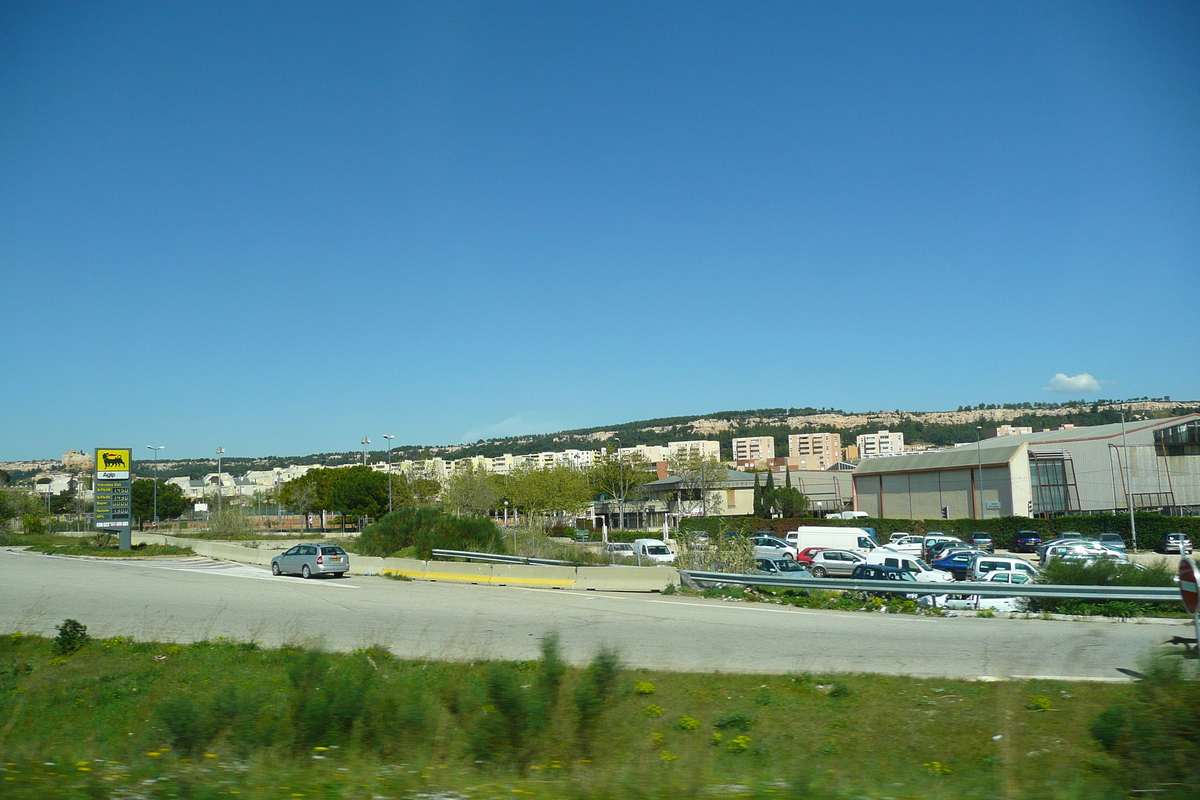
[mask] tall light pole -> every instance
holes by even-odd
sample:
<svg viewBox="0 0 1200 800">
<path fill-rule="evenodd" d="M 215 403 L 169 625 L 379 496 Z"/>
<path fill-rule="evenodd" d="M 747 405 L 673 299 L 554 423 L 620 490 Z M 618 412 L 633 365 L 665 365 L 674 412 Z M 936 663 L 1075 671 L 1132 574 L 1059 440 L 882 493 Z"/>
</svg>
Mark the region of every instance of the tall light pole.
<svg viewBox="0 0 1200 800">
<path fill-rule="evenodd" d="M 388 472 L 389 494 L 389 513 L 393 512 L 393 497 L 392 474 L 391 455 L 392 457 L 392 441 L 395 437 L 392 435 L 384 435 L 384 437 L 388 443 L 388 449 L 387 453 L 388 457 Z"/>
<path fill-rule="evenodd" d="M 146 447 L 154 452 L 154 463 L 153 514 L 153 522 L 152 524 L 155 528 L 158 521 L 157 506 L 157 452 L 166 446 L 153 446 L 147 445 Z"/>
<path fill-rule="evenodd" d="M 221 457 L 226 450 L 222 447 L 218 447 L 216 450 L 218 465 L 217 477 L 218 499 L 218 509 L 221 509 L 222 487 Z"/>
<path fill-rule="evenodd" d="M 982 470 L 981 445 L 981 436 L 982 426 L 976 426 L 977 436 L 978 475 L 979 490 L 978 492 L 979 498 L 979 503 L 978 510 L 980 519 L 983 519 L 984 515 L 983 493 Z"/>
<path fill-rule="evenodd" d="M 613 436 L 613 440 L 617 442 L 618 446 L 617 450 L 618 466 L 618 482 L 617 486 L 622 492 L 619 502 L 620 528 L 625 531 L 624 497 L 625 491 L 623 469 L 623 458 L 620 445 L 621 441 L 619 437 Z"/>
<path fill-rule="evenodd" d="M 1134 508 L 1132 496 L 1132 492 L 1130 468 L 1130 460 L 1126 437 L 1125 416 L 1123 409 L 1121 413 L 1122 435 L 1122 448 L 1124 452 L 1124 472 L 1127 501 L 1129 508 L 1132 545 L 1135 552 L 1137 551 L 1137 538 Z"/>
<path fill-rule="evenodd" d="M 370 439 L 364 436 L 360 443 L 363 445 L 363 466 L 366 466 L 366 446 L 371 443 Z"/>
</svg>

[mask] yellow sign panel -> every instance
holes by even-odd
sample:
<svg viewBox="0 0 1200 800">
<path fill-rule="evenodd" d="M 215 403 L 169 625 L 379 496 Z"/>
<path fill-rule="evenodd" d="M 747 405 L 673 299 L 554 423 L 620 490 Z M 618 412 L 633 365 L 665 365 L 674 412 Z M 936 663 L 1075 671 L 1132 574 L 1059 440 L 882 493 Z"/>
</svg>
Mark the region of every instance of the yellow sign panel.
<svg viewBox="0 0 1200 800">
<path fill-rule="evenodd" d="M 126 472 L 130 470 L 132 449 L 110 448 L 97 450 L 96 465 L 97 471 L 102 473 L 116 471 Z"/>
</svg>

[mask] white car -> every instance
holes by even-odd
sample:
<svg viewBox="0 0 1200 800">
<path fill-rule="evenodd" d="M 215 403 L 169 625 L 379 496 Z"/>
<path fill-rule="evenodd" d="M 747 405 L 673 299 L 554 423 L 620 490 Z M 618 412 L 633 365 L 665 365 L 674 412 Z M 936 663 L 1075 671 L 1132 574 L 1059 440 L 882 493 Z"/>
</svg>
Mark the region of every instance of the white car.
<svg viewBox="0 0 1200 800">
<path fill-rule="evenodd" d="M 901 552 L 889 546 L 874 550 L 867 557 L 867 563 L 900 568 L 910 572 L 919 582 L 950 582 L 954 580 L 953 576 L 950 572 L 932 568 L 917 556 Z"/>
<path fill-rule="evenodd" d="M 921 557 L 923 552 L 923 537 L 908 535 L 903 535 L 897 538 L 895 536 L 888 544 L 883 547 L 917 557 Z"/>
<path fill-rule="evenodd" d="M 633 544 L 629 543 L 614 542 L 610 542 L 605 545 L 604 552 L 610 559 L 624 558 L 635 559 L 635 552 Z"/>
</svg>

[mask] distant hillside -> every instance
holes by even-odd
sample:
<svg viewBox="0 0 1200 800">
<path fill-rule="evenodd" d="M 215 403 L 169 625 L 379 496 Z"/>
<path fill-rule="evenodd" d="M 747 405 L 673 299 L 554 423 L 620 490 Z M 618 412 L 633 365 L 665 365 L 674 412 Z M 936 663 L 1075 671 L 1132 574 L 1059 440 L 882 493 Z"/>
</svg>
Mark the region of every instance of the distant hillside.
<svg viewBox="0 0 1200 800">
<path fill-rule="evenodd" d="M 836 432 L 842 434 L 844 444 L 853 444 L 855 436 L 884 429 L 902 432 L 908 445 L 946 446 L 975 440 L 977 424 L 993 428 L 1004 423 L 1041 430 L 1067 424 L 1086 426 L 1119 422 L 1122 408 L 1133 418 L 1160 418 L 1200 412 L 1200 401 L 1172 401 L 1168 398 L 1139 398 L 1127 401 L 1069 401 L 1065 403 L 1022 403 L 961 407 L 955 411 L 907 412 L 898 410 L 849 413 L 837 409 L 795 408 L 758 409 L 645 420 L 544 434 L 494 438 L 467 444 L 424 447 L 398 446 L 392 452 L 393 461 L 438 457 L 453 459 L 477 455 L 490 457 L 510 453 L 516 455 L 549 451 L 600 449 L 617 437 L 622 446 L 659 445 L 686 439 L 718 440 L 726 457 L 731 451 L 731 439 L 750 436 L 774 436 L 777 455 L 787 455 L 787 435 L 798 432 Z M 300 456 L 222 459 L 222 470 L 237 476 L 251 470 L 265 470 L 295 464 L 319 464 L 334 466 L 361 461 L 361 450 Z M 186 476 L 197 479 L 216 470 L 216 458 L 158 462 L 158 475 L 163 478 Z M 17 483 L 48 469 L 57 469 L 57 462 L 20 462 L 2 465 Z M 367 451 L 369 462 L 386 460 L 386 450 Z M 136 471 L 143 476 L 150 474 L 150 461 L 136 463 Z"/>
</svg>

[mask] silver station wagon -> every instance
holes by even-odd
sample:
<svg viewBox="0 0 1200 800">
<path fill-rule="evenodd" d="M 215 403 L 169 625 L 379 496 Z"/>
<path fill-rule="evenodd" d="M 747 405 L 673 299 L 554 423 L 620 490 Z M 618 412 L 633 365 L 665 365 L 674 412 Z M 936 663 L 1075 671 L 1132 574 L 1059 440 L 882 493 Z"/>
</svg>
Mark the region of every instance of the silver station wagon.
<svg viewBox="0 0 1200 800">
<path fill-rule="evenodd" d="M 338 576 L 345 575 L 349 568 L 349 556 L 340 546 L 330 543 L 308 544 L 298 544 L 271 560 L 271 574 L 278 576 L 284 574 L 298 574 L 307 579 L 314 575 L 331 574 Z"/>
</svg>

